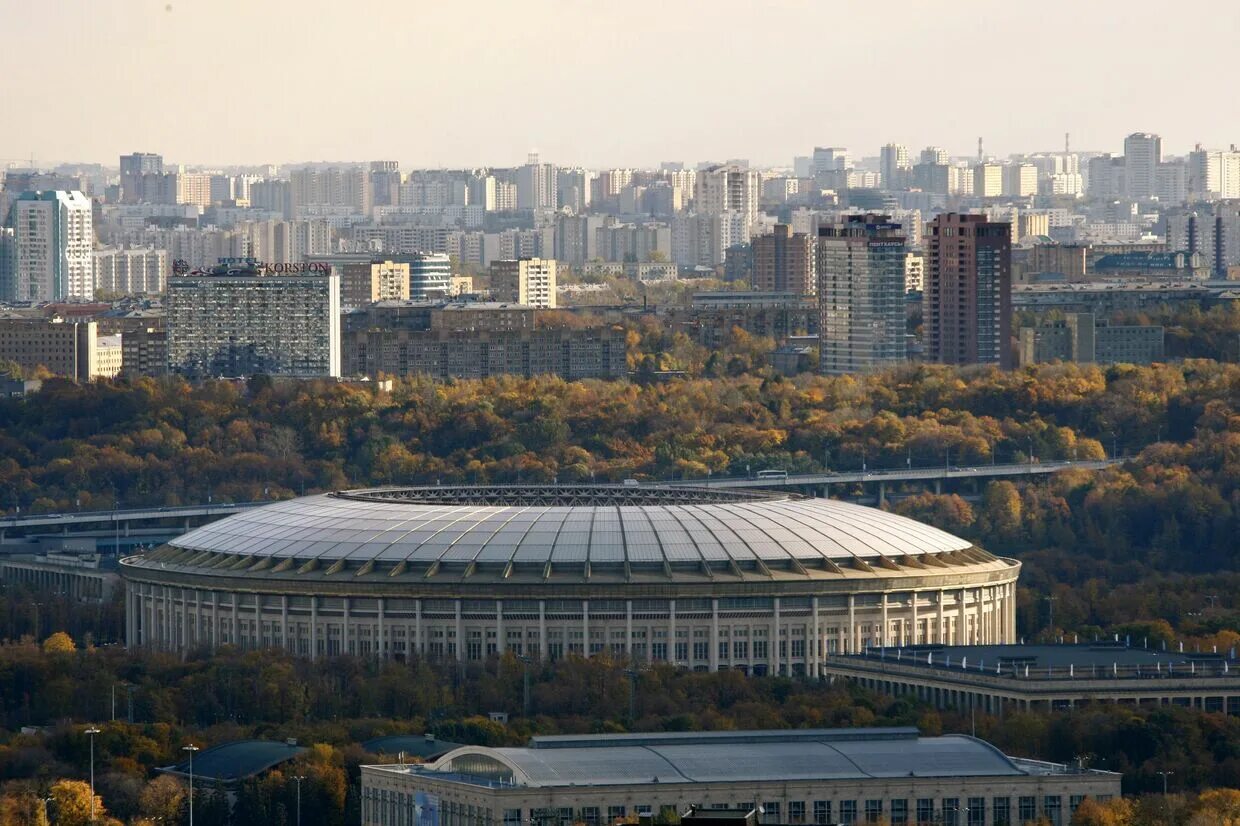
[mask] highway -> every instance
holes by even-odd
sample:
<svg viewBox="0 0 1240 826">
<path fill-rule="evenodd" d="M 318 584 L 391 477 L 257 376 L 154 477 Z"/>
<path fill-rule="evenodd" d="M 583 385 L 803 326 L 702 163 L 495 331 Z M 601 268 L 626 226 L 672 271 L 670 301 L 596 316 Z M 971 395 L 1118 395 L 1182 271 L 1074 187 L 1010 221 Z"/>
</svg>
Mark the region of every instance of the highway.
<svg viewBox="0 0 1240 826">
<path fill-rule="evenodd" d="M 859 483 L 944 480 L 995 477 L 1011 477 L 1050 474 L 1072 469 L 1097 470 L 1123 463 L 1124 459 L 1105 459 L 1101 460 L 1075 461 L 1070 460 L 1026 463 L 983 465 L 972 467 L 945 466 L 933 467 L 883 469 L 795 474 L 777 478 L 757 478 L 755 474 L 747 477 L 713 477 L 670 481 L 662 484 L 681 486 L 701 486 L 731 488 L 769 488 Z"/>
<path fill-rule="evenodd" d="M 780 478 L 734 477 L 717 477 L 656 482 L 647 484 L 720 488 L 774 488 L 845 484 L 943 480 L 1052 474 L 1070 469 L 1097 470 L 1121 463 L 1123 458 L 1085 461 L 1057 461 L 1009 464 L 981 465 L 974 467 L 924 467 L 793 474 Z M 85 525 L 129 526 L 136 523 L 211 517 L 218 518 L 271 503 L 267 501 L 238 503 L 216 503 L 184 506 L 6 516 L 0 518 L 0 536 L 7 530 L 46 527 L 66 530 L 71 527 Z"/>
</svg>

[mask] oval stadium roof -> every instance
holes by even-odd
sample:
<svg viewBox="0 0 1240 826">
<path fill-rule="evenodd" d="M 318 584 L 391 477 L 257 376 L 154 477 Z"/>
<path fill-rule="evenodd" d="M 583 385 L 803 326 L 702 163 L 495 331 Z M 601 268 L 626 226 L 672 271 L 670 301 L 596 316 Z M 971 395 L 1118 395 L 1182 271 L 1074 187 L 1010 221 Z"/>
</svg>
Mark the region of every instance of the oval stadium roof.
<svg viewBox="0 0 1240 826">
<path fill-rule="evenodd" d="M 907 557 L 965 551 L 972 543 L 924 524 L 887 512 L 834 500 L 799 498 L 784 494 L 760 494 L 645 486 L 551 486 L 543 487 L 439 487 L 376 489 L 304 497 L 246 511 L 194 530 L 169 543 L 176 549 L 243 556 L 358 563 L 531 564 L 585 563 L 591 564 L 776 563 Z"/>
</svg>

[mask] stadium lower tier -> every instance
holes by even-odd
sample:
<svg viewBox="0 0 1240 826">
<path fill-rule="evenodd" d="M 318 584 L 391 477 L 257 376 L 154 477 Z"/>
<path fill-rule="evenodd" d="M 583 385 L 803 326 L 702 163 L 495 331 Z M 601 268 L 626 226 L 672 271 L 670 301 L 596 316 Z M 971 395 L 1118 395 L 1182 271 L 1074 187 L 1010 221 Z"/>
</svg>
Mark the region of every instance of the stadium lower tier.
<svg viewBox="0 0 1240 826">
<path fill-rule="evenodd" d="M 546 660 L 571 655 L 587 657 L 604 653 L 641 662 L 666 662 L 702 671 L 733 669 L 755 674 L 818 674 L 821 656 L 875 647 L 926 644 L 990 644 L 1015 642 L 1015 576 L 1010 581 L 959 587 L 785 597 L 689 597 L 673 599 L 463 599 L 309 595 L 211 590 L 130 579 L 127 603 L 127 640 L 134 645 L 169 651 L 235 646 L 244 649 L 276 648 L 312 658 L 345 654 L 397 659 L 412 657 L 475 661 L 506 652 Z"/>
</svg>

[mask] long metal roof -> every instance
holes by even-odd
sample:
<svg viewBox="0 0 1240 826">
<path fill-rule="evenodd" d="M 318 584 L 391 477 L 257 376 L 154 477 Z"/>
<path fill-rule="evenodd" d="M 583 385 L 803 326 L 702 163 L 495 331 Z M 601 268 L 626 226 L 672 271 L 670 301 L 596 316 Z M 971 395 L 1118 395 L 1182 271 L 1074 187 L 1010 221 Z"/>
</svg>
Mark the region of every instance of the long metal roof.
<svg viewBox="0 0 1240 826">
<path fill-rule="evenodd" d="M 924 524 L 891 513 L 834 500 L 798 498 L 784 494 L 761 495 L 632 486 L 561 486 L 524 488 L 404 488 L 309 496 L 249 510 L 191 531 L 171 543 L 173 548 L 243 557 L 395 564 L 532 564 L 557 563 L 618 564 L 779 564 L 861 559 L 915 557 L 968 550 L 972 543 Z"/>
<path fill-rule="evenodd" d="M 416 771 L 460 782 L 505 782 L 520 786 L 542 787 L 658 783 L 746 782 L 789 780 L 826 780 L 915 777 L 999 777 L 1031 774 L 986 742 L 961 735 L 919 737 L 915 729 L 862 729 L 847 731 L 736 732 L 715 738 L 669 735 L 653 743 L 610 741 L 604 737 L 583 738 L 577 746 L 509 748 L 463 747 Z"/>
</svg>

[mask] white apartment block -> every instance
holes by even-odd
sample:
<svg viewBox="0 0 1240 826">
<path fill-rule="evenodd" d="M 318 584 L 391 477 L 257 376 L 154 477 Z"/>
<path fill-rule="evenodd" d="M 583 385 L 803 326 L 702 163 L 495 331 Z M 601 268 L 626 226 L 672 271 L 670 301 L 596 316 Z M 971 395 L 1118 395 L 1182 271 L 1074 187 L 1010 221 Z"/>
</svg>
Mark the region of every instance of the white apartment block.
<svg viewBox="0 0 1240 826">
<path fill-rule="evenodd" d="M 499 301 L 515 303 L 541 309 L 556 309 L 556 263 L 555 259 L 531 258 L 495 260 L 490 267 L 492 297 Z"/>
<path fill-rule="evenodd" d="M 94 296 L 93 222 L 91 201 L 81 191 L 56 191 L 25 192 L 13 203 L 11 217 L 14 230 L 16 300 L 42 302 L 68 299 L 89 300 Z"/>
<path fill-rule="evenodd" d="M 165 250 L 148 247 L 127 249 L 104 249 L 93 252 L 95 286 L 97 290 L 120 294 L 158 294 L 164 291 L 169 264 L 168 254 Z"/>
</svg>

